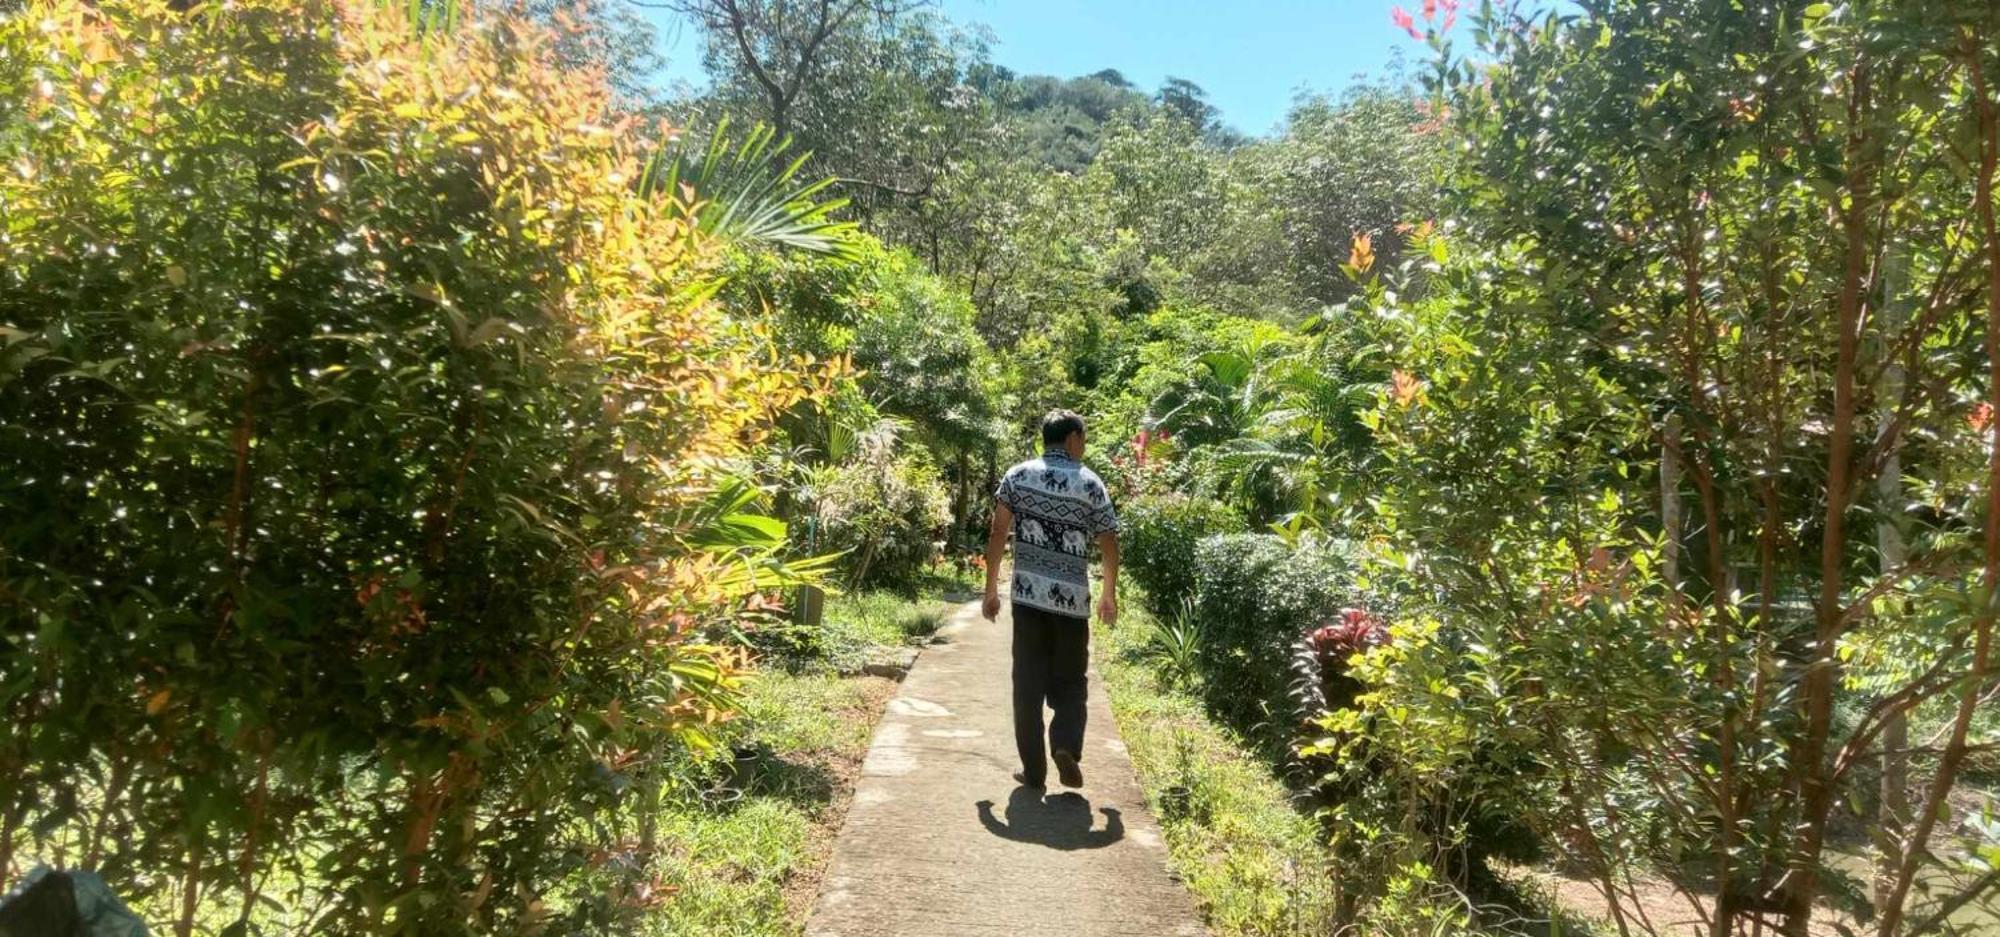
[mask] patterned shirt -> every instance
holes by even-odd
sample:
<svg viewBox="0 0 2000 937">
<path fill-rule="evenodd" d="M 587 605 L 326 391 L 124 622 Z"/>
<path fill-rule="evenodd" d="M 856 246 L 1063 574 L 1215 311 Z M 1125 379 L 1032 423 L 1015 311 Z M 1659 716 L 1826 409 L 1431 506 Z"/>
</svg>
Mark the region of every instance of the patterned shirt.
<svg viewBox="0 0 2000 937">
<path fill-rule="evenodd" d="M 1101 478 L 1060 449 L 1050 448 L 1041 457 L 1010 467 L 1000 482 L 995 497 L 1013 513 L 1014 568 L 1011 600 L 1015 603 L 1058 614 L 1088 620 L 1092 606 L 1088 573 L 1089 544 L 1102 534 L 1117 532 L 1118 520 L 1110 498 Z"/>
</svg>

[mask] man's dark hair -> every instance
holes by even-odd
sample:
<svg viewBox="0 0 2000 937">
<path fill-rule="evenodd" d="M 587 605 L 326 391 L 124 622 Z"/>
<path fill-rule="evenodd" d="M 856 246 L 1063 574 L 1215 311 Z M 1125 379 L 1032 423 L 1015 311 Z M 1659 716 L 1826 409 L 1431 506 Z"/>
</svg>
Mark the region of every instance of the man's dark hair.
<svg viewBox="0 0 2000 937">
<path fill-rule="evenodd" d="M 1077 413 L 1064 409 L 1057 409 L 1049 412 L 1042 421 L 1041 432 L 1044 444 L 1051 447 L 1063 445 L 1072 433 L 1081 433 L 1085 431 L 1084 421 Z"/>
</svg>

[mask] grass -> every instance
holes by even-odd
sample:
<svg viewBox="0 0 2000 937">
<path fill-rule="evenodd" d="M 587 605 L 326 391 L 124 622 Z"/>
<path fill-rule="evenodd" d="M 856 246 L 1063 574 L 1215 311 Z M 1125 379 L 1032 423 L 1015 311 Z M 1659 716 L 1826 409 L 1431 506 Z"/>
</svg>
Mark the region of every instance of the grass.
<svg viewBox="0 0 2000 937">
<path fill-rule="evenodd" d="M 921 642 L 942 625 L 957 602 L 942 596 L 963 597 L 966 584 L 960 579 L 942 576 L 924 579 L 903 591 L 875 590 L 827 595 L 819 626 L 813 628 L 787 622 L 770 627 L 756 638 L 766 666 L 798 672 L 829 671 L 852 673 L 861 669 L 877 649 Z"/>
<path fill-rule="evenodd" d="M 1099 633 L 1099 664 L 1119 726 L 1167 841 L 1174 866 L 1197 900 L 1212 930 L 1220 936 L 1326 934 L 1332 901 L 1325 856 L 1316 823 L 1293 807 L 1288 790 L 1234 735 L 1208 719 L 1198 701 L 1156 670 L 1155 622 L 1132 602 L 1116 627 Z"/>
<path fill-rule="evenodd" d="M 813 656 L 775 661 L 750 686 L 741 715 L 727 733 L 733 756 L 705 797 L 669 807 L 660 818 L 661 851 L 656 869 L 673 894 L 647 922 L 646 933 L 667 937 L 788 937 L 802 933 L 876 723 L 897 684 L 884 678 L 846 675 L 876 647 L 908 645 L 939 628 L 953 604 L 936 596 L 958 592 L 959 582 L 942 580 L 918 584 L 919 597 L 891 592 L 868 592 L 828 597 Z"/>
<path fill-rule="evenodd" d="M 722 937 L 771 937 L 801 933 L 875 722 L 895 684 L 881 678 L 775 672 L 759 677 L 750 692 L 733 741 L 738 757 L 713 790 L 720 796 L 669 807 L 661 818 L 659 872 L 674 894 L 646 930 L 659 935 L 701 934 Z"/>
<path fill-rule="evenodd" d="M 823 631 L 828 659 L 836 664 L 843 664 L 875 647 L 893 647 L 924 638 L 941 626 L 951 606 L 943 601 L 918 601 L 894 592 L 875 591 L 828 597 L 823 619 Z"/>
</svg>

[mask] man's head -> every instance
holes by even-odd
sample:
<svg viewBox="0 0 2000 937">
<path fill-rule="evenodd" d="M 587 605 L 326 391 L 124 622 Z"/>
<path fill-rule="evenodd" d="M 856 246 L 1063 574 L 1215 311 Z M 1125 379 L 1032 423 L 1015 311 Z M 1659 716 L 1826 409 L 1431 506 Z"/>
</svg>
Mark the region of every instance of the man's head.
<svg viewBox="0 0 2000 937">
<path fill-rule="evenodd" d="M 1085 427 L 1083 419 L 1071 410 L 1057 409 L 1049 412 L 1043 420 L 1041 429 L 1044 446 L 1051 449 L 1063 449 L 1073 458 L 1080 459 L 1084 453 Z"/>
</svg>

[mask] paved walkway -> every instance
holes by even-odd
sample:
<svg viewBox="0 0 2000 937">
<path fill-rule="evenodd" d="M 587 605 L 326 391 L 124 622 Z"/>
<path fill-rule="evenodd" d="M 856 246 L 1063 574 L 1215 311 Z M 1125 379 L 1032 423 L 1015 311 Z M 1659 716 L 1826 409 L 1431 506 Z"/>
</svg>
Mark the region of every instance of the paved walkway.
<svg viewBox="0 0 2000 937">
<path fill-rule="evenodd" d="M 1009 680 L 1011 622 L 985 622 L 976 603 L 962 607 L 934 645 L 924 651 L 878 727 L 809 927 L 807 937 L 1040 937 L 1162 937 L 1205 934 L 1190 897 L 1166 869 L 1167 851 L 1140 789 L 1093 667 L 1084 768 L 1087 784 L 1077 792 L 1053 786 L 1046 795 L 1016 785 L 1010 776 L 1018 767 L 1012 739 Z"/>
</svg>

